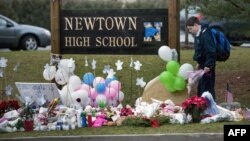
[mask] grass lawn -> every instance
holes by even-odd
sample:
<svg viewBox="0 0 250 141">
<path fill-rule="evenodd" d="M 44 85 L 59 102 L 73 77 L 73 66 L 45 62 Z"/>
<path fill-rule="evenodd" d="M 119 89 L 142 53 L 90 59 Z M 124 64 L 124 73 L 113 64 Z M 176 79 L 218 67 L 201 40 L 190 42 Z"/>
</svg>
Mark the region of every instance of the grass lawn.
<svg viewBox="0 0 250 141">
<path fill-rule="evenodd" d="M 116 72 L 116 76 L 122 83 L 122 90 L 125 94 L 125 98 L 123 104 L 127 104 L 134 105 L 135 99 L 141 96 L 143 91 L 135 85 L 137 77 L 144 77 L 144 81 L 148 82 L 157 76 L 163 71 L 165 70 L 166 63 L 156 55 L 114 55 L 110 56 L 106 55 L 71 55 L 63 55 L 63 58 L 73 58 L 76 62 L 76 67 L 75 74 L 82 78 L 83 74 L 87 72 L 93 72 L 97 76 L 106 77 L 106 75 L 102 73 L 104 66 L 109 64 Z M 225 62 L 218 62 L 216 67 L 216 94 L 218 103 L 224 102 L 224 92 L 226 88 L 227 81 L 229 84 L 235 100 L 241 103 L 242 107 L 246 107 L 250 108 L 250 89 L 249 85 L 250 79 L 250 48 L 232 48 L 230 59 Z M 7 66 L 4 71 L 5 73 L 4 77 L 0 79 L 0 100 L 8 98 L 2 94 L 5 85 L 11 84 L 14 89 L 11 98 L 15 97 L 15 95 L 19 95 L 14 84 L 16 82 L 49 82 L 44 79 L 42 74 L 46 63 L 49 63 L 50 59 L 50 51 L 32 51 L 28 52 L 24 51 L 19 51 L 17 52 L 0 52 L 0 57 L 4 57 L 8 59 Z M 75 130 L 67 131 L 33 132 L 0 133 L 0 137 L 34 136 L 65 135 L 81 135 L 112 134 L 115 130 L 115 134 L 145 134 L 172 133 L 195 132 L 206 132 L 223 133 L 223 124 L 250 124 L 249 120 L 240 122 L 213 123 L 206 126 L 202 126 L 199 124 L 173 125 L 165 125 L 158 128 L 127 127 L 124 126 L 120 127 L 104 127 L 96 129 L 90 128 L 84 128 Z M 195 66 L 195 62 L 192 60 L 193 50 L 181 50 L 181 59 L 180 64 L 189 63 Z M 131 56 L 134 61 L 139 60 L 142 64 L 141 70 L 137 72 L 132 68 L 129 67 Z M 124 62 L 122 71 L 116 71 L 115 63 L 118 59 Z M 91 62 L 93 58 L 97 61 L 97 68 L 94 72 L 91 68 Z M 84 57 L 87 56 L 89 63 L 89 67 L 84 66 Z M 21 63 L 18 69 L 15 73 L 13 69 L 17 62 Z"/>
<path fill-rule="evenodd" d="M 157 128 L 146 127 L 124 126 L 118 126 L 94 128 L 79 128 L 75 130 L 61 131 L 38 131 L 22 132 L 4 133 L 0 133 L 0 138 L 8 138 L 27 137 L 31 137 L 52 136 L 74 136 L 95 135 L 109 135 L 136 134 L 158 134 L 179 133 L 223 133 L 224 131 L 224 125 L 227 124 L 237 124 L 237 125 L 241 124 L 250 125 L 250 121 L 242 121 L 240 122 L 224 122 L 205 124 L 205 125 L 197 123 L 183 124 L 184 125 L 174 124 L 166 124 Z"/>
</svg>

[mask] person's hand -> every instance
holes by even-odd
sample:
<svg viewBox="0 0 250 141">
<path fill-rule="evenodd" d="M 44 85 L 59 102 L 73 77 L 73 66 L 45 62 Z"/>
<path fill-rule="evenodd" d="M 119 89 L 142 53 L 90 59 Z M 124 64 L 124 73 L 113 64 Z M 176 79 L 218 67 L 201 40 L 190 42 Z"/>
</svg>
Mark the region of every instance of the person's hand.
<svg viewBox="0 0 250 141">
<path fill-rule="evenodd" d="M 206 67 L 204 69 L 204 73 L 208 73 L 210 70 L 210 68 Z"/>
</svg>

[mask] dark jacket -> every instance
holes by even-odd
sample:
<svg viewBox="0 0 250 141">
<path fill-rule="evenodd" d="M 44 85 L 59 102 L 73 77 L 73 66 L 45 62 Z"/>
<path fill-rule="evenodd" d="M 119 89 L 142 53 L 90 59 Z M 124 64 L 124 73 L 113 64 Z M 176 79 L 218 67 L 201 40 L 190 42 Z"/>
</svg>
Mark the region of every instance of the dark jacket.
<svg viewBox="0 0 250 141">
<path fill-rule="evenodd" d="M 214 69 L 216 64 L 216 47 L 211 34 L 206 25 L 202 25 L 201 28 L 201 32 L 199 36 L 197 38 L 195 35 L 195 43 L 194 41 L 195 52 L 193 58 L 199 64 L 201 69 L 204 69 L 204 67 L 207 67 L 211 69 Z"/>
</svg>

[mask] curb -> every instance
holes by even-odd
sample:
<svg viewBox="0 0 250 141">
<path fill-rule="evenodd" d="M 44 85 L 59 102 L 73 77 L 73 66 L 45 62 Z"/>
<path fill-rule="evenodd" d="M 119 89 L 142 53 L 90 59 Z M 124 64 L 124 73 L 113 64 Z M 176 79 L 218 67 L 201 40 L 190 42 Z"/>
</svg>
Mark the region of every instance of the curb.
<svg viewBox="0 0 250 141">
<path fill-rule="evenodd" d="M 224 135 L 223 133 L 202 133 L 204 134 L 196 133 L 176 133 L 172 134 L 157 134 L 137 135 L 99 135 L 79 136 L 54 136 L 36 137 L 32 137 L 12 138 L 4 138 L 0 139 L 0 141 L 8 140 L 9 141 L 56 141 L 60 140 L 61 141 L 202 141 L 223 141 Z"/>
</svg>

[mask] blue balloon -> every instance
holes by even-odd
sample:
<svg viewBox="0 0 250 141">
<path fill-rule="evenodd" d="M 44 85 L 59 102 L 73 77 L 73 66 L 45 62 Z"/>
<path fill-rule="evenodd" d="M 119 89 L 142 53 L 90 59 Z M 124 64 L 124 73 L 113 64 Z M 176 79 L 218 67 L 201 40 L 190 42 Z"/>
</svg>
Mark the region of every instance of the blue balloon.
<svg viewBox="0 0 250 141">
<path fill-rule="evenodd" d="M 105 83 L 97 83 L 97 84 L 95 88 L 98 94 L 99 93 L 100 94 L 105 92 L 106 87 Z"/>
<path fill-rule="evenodd" d="M 111 81 L 116 80 L 116 77 L 114 76 L 111 78 L 106 78 L 105 83 L 107 87 L 108 85 Z"/>
<path fill-rule="evenodd" d="M 89 73 L 85 73 L 83 77 L 83 81 L 86 85 L 87 84 L 91 86 L 93 83 L 94 77 L 93 73 L 87 72 Z"/>
</svg>

